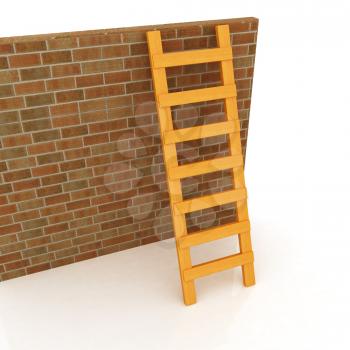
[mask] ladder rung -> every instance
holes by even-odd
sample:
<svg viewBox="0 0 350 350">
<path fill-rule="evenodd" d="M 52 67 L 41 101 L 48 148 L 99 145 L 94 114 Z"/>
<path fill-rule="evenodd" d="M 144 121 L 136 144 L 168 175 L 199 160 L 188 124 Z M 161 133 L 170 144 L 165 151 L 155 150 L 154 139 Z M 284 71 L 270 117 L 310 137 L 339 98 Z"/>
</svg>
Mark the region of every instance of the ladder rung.
<svg viewBox="0 0 350 350">
<path fill-rule="evenodd" d="M 186 248 L 224 238 L 229 237 L 233 235 L 242 233 L 246 232 L 250 230 L 250 225 L 249 221 L 243 221 L 239 222 L 227 224 L 200 231 L 201 232 L 189 234 L 185 236 L 180 237 L 178 240 L 181 248 Z"/>
<path fill-rule="evenodd" d="M 241 253 L 233 255 L 218 259 L 208 262 L 193 266 L 192 268 L 183 271 L 185 281 L 189 281 L 212 274 L 218 272 L 224 271 L 224 270 L 247 264 L 254 262 L 253 252 L 248 252 L 244 253 Z"/>
<path fill-rule="evenodd" d="M 162 94 L 158 96 L 158 100 L 160 107 L 168 107 L 185 104 L 196 103 L 206 101 L 216 100 L 223 99 L 236 96 L 236 89 L 235 85 L 226 85 L 222 86 L 198 89 Z"/>
<path fill-rule="evenodd" d="M 215 206 L 222 205 L 246 199 L 247 197 L 246 189 L 244 188 L 242 189 L 236 189 L 222 192 L 200 197 L 183 201 L 175 204 L 175 214 L 179 215 L 204 209 L 210 208 Z"/>
<path fill-rule="evenodd" d="M 240 131 L 240 123 L 238 119 L 232 121 L 228 121 L 217 123 L 213 123 L 200 126 L 191 127 L 169 131 L 164 133 L 163 139 L 165 144 L 170 144 L 180 142 L 184 142 L 202 138 L 217 136 Z"/>
<path fill-rule="evenodd" d="M 243 166 L 243 159 L 241 155 L 223 157 L 209 160 L 192 163 L 175 167 L 169 169 L 169 177 L 171 180 L 180 179 L 184 178 L 217 171 Z"/>
<path fill-rule="evenodd" d="M 195 64 L 228 60 L 232 60 L 232 51 L 230 47 L 226 48 L 219 48 L 196 50 L 191 50 L 179 52 L 166 53 L 160 54 L 155 54 L 152 56 L 153 64 L 154 68 L 170 67 Z"/>
</svg>

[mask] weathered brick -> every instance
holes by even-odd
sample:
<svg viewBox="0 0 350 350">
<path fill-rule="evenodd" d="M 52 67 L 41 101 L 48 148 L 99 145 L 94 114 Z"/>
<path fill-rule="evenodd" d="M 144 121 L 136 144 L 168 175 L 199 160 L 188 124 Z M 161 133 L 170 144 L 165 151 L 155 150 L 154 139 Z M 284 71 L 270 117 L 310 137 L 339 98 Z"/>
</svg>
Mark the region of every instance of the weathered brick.
<svg viewBox="0 0 350 350">
<path fill-rule="evenodd" d="M 3 71 L 0 71 L 0 84 L 3 84 L 17 82 L 19 79 L 18 71 L 16 70 L 7 70 Z"/>
<path fill-rule="evenodd" d="M 123 42 L 125 43 L 142 42 L 146 42 L 146 33 L 144 32 L 135 31 L 132 31 L 128 32 L 124 32 L 123 35 Z"/>
<path fill-rule="evenodd" d="M 3 160 L 17 158 L 26 156 L 27 154 L 25 147 L 18 147 L 16 148 L 6 149 L 0 150 L 0 160 Z"/>
<path fill-rule="evenodd" d="M 65 77 L 67 78 L 61 78 L 49 80 L 46 82 L 47 90 L 51 91 L 58 90 L 62 90 L 71 89 L 75 88 L 75 82 L 74 78 L 70 77 Z"/>
<path fill-rule="evenodd" d="M 18 208 L 20 211 L 24 211 L 38 208 L 42 207 L 44 204 L 43 200 L 41 199 L 32 199 L 30 200 L 18 203 Z"/>
<path fill-rule="evenodd" d="M 62 129 L 62 137 L 65 138 L 73 137 L 77 136 L 86 135 L 88 132 L 88 128 L 86 125 L 82 125 L 80 126 L 72 127 L 64 129 Z"/>
<path fill-rule="evenodd" d="M 33 134 L 33 138 L 34 142 L 41 142 L 59 139 L 60 137 L 59 130 L 55 129 L 56 130 L 48 130 L 41 132 L 35 133 Z"/>
<path fill-rule="evenodd" d="M 22 120 L 25 121 L 35 119 L 47 118 L 49 115 L 49 108 L 47 107 L 39 107 L 37 108 L 25 109 L 20 111 L 21 117 Z"/>
<path fill-rule="evenodd" d="M 79 46 L 83 47 L 88 46 L 95 46 L 112 44 L 121 43 L 122 41 L 122 37 L 120 33 L 110 33 L 108 34 L 88 35 L 81 36 L 79 39 Z"/>
<path fill-rule="evenodd" d="M 76 101 L 84 99 L 84 95 L 83 90 L 72 90 L 70 91 L 57 92 L 56 94 L 56 98 L 58 103 L 65 103 L 67 102 Z"/>
<path fill-rule="evenodd" d="M 11 123 L 18 121 L 18 111 L 7 111 L 5 112 L 1 112 L 0 115 L 0 124 Z"/>
<path fill-rule="evenodd" d="M 1 86 L 0 87 L 0 98 L 9 97 L 14 95 L 13 86 L 11 85 L 3 85 Z"/>
<path fill-rule="evenodd" d="M 46 79 L 51 77 L 50 67 L 39 67 L 38 68 L 34 68 L 22 69 L 20 71 L 21 78 L 23 81 L 32 80 Z"/>
<path fill-rule="evenodd" d="M 42 94 L 26 96 L 25 98 L 26 100 L 26 105 L 29 107 L 45 105 L 53 104 L 55 102 L 54 95 L 50 93 L 46 93 L 48 94 Z"/>
<path fill-rule="evenodd" d="M 61 38 L 56 38 L 48 40 L 48 48 L 51 50 L 68 49 L 77 47 L 78 43 L 77 42 L 77 38 L 71 37 L 63 37 Z"/>
<path fill-rule="evenodd" d="M 129 46 L 127 45 L 117 45 L 115 46 L 107 46 L 102 48 L 102 57 L 105 58 L 121 57 L 129 55 Z"/>
<path fill-rule="evenodd" d="M 72 170 L 84 168 L 86 166 L 85 164 L 85 160 L 83 159 L 79 159 L 81 160 L 77 160 L 65 162 L 60 164 L 60 168 L 63 172 Z"/>
<path fill-rule="evenodd" d="M 23 168 L 32 167 L 36 165 L 36 162 L 34 157 L 27 157 L 25 158 L 9 160 L 7 162 L 9 169 L 18 169 Z"/>
<path fill-rule="evenodd" d="M 49 153 L 51 154 L 37 156 L 37 160 L 39 165 L 42 165 L 51 163 L 55 163 L 63 160 L 64 158 L 63 153 L 61 152 L 57 152 L 55 153 Z"/>
<path fill-rule="evenodd" d="M 23 211 L 19 213 L 13 215 L 15 222 L 22 222 L 39 218 L 40 216 L 40 214 L 38 210 L 31 210 L 27 211 Z M 27 208 L 24 208 L 26 209 L 21 209 L 23 210 L 27 210 Z M 28 209 L 32 209 L 30 208 L 28 208 Z"/>
<path fill-rule="evenodd" d="M 123 60 L 121 59 L 112 59 L 114 60 L 109 60 L 95 61 L 82 63 L 82 69 L 84 74 L 98 73 L 101 72 L 115 71 L 123 69 Z"/>
<path fill-rule="evenodd" d="M 70 62 L 72 61 L 72 56 L 71 51 L 56 51 L 52 52 L 48 52 L 42 53 L 42 56 L 43 64 L 54 64 Z"/>
<path fill-rule="evenodd" d="M 29 42 L 21 42 L 15 43 L 16 52 L 26 52 L 43 51 L 47 49 L 45 41 L 33 41 Z"/>
<path fill-rule="evenodd" d="M 200 36 L 202 34 L 202 30 L 201 26 L 185 26 L 187 27 L 178 28 L 177 31 L 177 37 L 181 38 L 184 37 Z"/>
<path fill-rule="evenodd" d="M 51 127 L 51 120 L 49 119 L 40 119 L 38 120 L 34 120 L 23 123 L 23 128 L 25 132 L 36 131 L 42 130 L 45 129 L 50 129 Z"/>
<path fill-rule="evenodd" d="M 21 132 L 22 130 L 21 125 L 18 123 L 14 123 L 10 124 L 4 124 L 0 125 L 0 136 L 3 136 L 17 134 Z M 0 159 L 1 161 L 1 157 Z"/>
<path fill-rule="evenodd" d="M 99 47 L 96 47 L 92 48 L 78 49 L 73 51 L 73 57 L 74 61 L 81 61 L 96 60 L 101 58 L 101 48 Z"/>
</svg>

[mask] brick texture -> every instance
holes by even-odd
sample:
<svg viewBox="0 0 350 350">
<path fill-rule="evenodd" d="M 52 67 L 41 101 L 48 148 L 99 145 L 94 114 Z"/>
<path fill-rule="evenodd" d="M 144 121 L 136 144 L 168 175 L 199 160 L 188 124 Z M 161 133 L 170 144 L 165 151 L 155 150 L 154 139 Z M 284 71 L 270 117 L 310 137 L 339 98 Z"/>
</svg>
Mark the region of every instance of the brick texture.
<svg viewBox="0 0 350 350">
<path fill-rule="evenodd" d="M 146 30 L 161 29 L 164 51 L 172 51 L 216 47 L 215 24 L 229 23 L 231 32 L 241 129 L 241 142 L 245 153 L 247 137 L 258 22 L 254 17 L 229 20 L 68 33 L 8 38 L 0 38 L 0 281 L 22 276 L 169 238 L 173 235 L 164 168 L 146 41 Z M 211 63 L 167 69 L 169 89 L 175 91 L 220 85 L 219 64 Z M 222 101 L 173 107 L 174 127 L 181 128 L 224 120 Z M 227 155 L 227 141 L 224 136 L 177 144 L 180 164 Z M 187 179 L 182 184 L 185 199 L 228 189 L 232 183 L 231 174 L 227 170 Z M 235 206 L 227 205 L 193 213 L 187 217 L 189 232 L 235 220 Z"/>
</svg>

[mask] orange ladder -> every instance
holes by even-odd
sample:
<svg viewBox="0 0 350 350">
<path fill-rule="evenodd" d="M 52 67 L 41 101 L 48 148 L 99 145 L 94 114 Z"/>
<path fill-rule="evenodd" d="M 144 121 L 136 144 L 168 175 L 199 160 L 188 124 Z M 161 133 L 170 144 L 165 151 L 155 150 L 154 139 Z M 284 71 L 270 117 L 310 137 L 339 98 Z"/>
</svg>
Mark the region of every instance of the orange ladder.
<svg viewBox="0 0 350 350">
<path fill-rule="evenodd" d="M 245 286 L 255 285 L 254 260 L 250 236 L 250 227 L 247 206 L 247 195 L 245 185 L 242 152 L 240 138 L 240 126 L 237 107 L 237 96 L 234 75 L 229 29 L 229 25 L 218 25 L 216 29 L 218 48 L 167 53 L 163 53 L 160 31 L 153 31 L 147 32 L 147 37 L 160 129 L 164 160 L 166 170 L 168 187 L 178 258 L 184 301 L 187 306 L 196 303 L 196 296 L 194 280 L 204 276 L 238 266 L 242 266 L 243 282 Z M 211 62 L 220 61 L 222 86 L 169 93 L 165 68 L 170 67 Z M 173 125 L 171 111 L 172 106 L 213 100 L 224 99 L 227 121 L 188 128 L 174 130 Z M 230 156 L 183 165 L 178 165 L 176 143 L 214 136 L 229 134 Z M 233 190 L 226 191 L 183 201 L 181 179 L 188 177 L 231 168 L 233 172 Z M 188 234 L 185 215 L 187 213 L 234 202 L 236 202 L 238 222 L 223 225 L 200 231 L 196 233 Z M 239 234 L 240 253 L 215 260 L 192 266 L 190 252 L 190 247 L 230 236 L 235 234 Z"/>
</svg>

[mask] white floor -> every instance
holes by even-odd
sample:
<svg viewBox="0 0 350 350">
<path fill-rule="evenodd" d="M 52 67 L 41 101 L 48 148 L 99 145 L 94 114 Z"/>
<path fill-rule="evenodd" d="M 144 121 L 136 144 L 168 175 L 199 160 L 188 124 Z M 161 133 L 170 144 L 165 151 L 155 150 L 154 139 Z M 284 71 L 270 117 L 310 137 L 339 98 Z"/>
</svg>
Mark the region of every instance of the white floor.
<svg viewBox="0 0 350 350">
<path fill-rule="evenodd" d="M 242 287 L 240 269 L 230 270 L 197 281 L 197 304 L 186 308 L 182 303 L 174 242 L 169 240 L 17 279 L 0 284 L 0 350 L 34 349 L 38 350 L 139 349 L 199 349 L 275 350 L 285 349 L 332 349 L 336 344 L 338 349 L 348 349 L 350 344 L 348 336 L 349 288 L 340 272 L 346 258 L 332 249 L 325 252 L 322 248 L 329 244 L 320 237 L 315 251 L 313 242 L 303 240 L 308 244 L 301 246 L 284 228 L 261 223 L 253 224 L 253 236 L 255 249 L 257 285 L 250 288 Z M 194 262 L 230 254 L 235 243 L 232 239 L 226 239 L 194 250 Z"/>
</svg>

